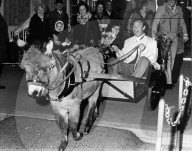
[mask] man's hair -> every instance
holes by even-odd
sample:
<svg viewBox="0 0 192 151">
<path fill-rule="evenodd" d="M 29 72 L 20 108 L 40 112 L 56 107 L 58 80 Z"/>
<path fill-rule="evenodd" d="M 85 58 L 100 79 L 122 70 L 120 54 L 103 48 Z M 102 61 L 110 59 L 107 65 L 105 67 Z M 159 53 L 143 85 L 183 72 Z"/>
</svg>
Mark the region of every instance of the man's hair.
<svg viewBox="0 0 192 151">
<path fill-rule="evenodd" d="M 133 24 L 136 22 L 141 22 L 143 26 L 145 26 L 145 22 L 144 19 L 140 18 L 136 18 L 135 20 L 134 18 Z"/>
<path fill-rule="evenodd" d="M 105 3 L 102 1 L 98 1 L 96 4 L 96 11 L 98 7 L 98 5 L 103 5 L 103 6 L 105 10 Z"/>
<path fill-rule="evenodd" d="M 143 7 L 144 6 L 149 3 L 148 2 L 147 0 L 136 0 L 136 8 L 137 10 L 141 10 Z"/>
</svg>

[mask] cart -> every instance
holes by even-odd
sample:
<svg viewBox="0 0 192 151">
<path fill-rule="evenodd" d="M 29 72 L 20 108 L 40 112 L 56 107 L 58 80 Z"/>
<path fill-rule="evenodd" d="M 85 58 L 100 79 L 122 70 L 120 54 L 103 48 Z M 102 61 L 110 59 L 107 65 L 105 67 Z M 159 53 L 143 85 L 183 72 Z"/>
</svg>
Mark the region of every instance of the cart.
<svg viewBox="0 0 192 151">
<path fill-rule="evenodd" d="M 147 75 L 142 78 L 138 78 L 131 76 L 116 75 L 110 74 L 90 74 L 89 77 L 103 80 L 104 82 L 102 90 L 102 94 L 103 98 L 112 101 L 117 101 L 126 102 L 137 103 L 145 97 L 146 97 L 147 105 L 149 110 L 155 110 L 157 107 L 160 99 L 164 96 L 166 89 L 166 76 L 165 72 L 167 68 L 168 55 L 172 40 L 165 35 L 160 33 L 157 34 L 158 48 L 158 58 L 157 62 L 161 65 L 161 69 L 159 70 L 155 70 L 152 65 L 150 65 L 147 71 Z M 134 50 L 131 51 L 134 52 Z M 137 82 L 137 87 L 136 85 Z"/>
</svg>

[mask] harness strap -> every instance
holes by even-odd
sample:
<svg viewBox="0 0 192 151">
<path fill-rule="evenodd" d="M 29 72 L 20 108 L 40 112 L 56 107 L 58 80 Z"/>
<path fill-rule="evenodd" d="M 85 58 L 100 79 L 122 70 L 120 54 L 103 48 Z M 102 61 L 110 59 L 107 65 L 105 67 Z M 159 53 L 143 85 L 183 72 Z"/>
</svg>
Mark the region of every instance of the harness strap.
<svg viewBox="0 0 192 151">
<path fill-rule="evenodd" d="M 65 86 L 63 90 L 58 97 L 60 101 L 61 98 L 66 96 L 70 94 L 73 90 L 75 86 L 75 76 L 73 71 L 69 78 L 67 78 L 65 82 Z M 71 64 L 69 64 L 66 70 L 66 74 L 67 76 L 72 69 L 73 69 L 73 65 Z"/>
</svg>

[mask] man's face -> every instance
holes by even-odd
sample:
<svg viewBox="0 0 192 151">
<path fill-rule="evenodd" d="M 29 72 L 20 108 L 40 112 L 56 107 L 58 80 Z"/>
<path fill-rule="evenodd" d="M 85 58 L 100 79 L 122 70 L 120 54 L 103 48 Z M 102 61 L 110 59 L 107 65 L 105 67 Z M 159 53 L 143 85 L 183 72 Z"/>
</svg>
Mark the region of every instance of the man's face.
<svg viewBox="0 0 192 151">
<path fill-rule="evenodd" d="M 143 25 L 142 21 L 138 20 L 139 21 L 135 21 L 133 25 L 133 30 L 134 36 L 139 37 L 142 35 L 143 35 L 145 27 Z"/>
<path fill-rule="evenodd" d="M 97 12 L 99 13 L 103 13 L 103 8 L 104 10 L 103 5 L 99 4 L 97 8 Z"/>
<path fill-rule="evenodd" d="M 107 2 L 106 7 L 106 8 L 108 11 L 112 11 L 112 3 L 111 2 Z"/>
<path fill-rule="evenodd" d="M 61 3 L 56 3 L 56 9 L 59 11 L 61 11 L 63 7 L 63 4 Z"/>
<path fill-rule="evenodd" d="M 174 7 L 176 3 L 176 0 L 168 0 L 167 3 L 170 7 Z"/>
</svg>

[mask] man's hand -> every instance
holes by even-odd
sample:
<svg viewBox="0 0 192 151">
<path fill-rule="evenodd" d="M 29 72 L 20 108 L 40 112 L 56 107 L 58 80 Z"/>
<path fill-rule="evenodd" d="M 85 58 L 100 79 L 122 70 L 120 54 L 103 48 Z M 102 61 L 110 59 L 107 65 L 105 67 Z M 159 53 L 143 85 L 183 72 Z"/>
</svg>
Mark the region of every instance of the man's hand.
<svg viewBox="0 0 192 151">
<path fill-rule="evenodd" d="M 153 65 L 156 70 L 160 70 L 161 68 L 161 67 L 156 61 Z"/>
<path fill-rule="evenodd" d="M 121 50 L 115 45 L 112 45 L 110 48 L 110 50 L 113 52 L 117 52 Z"/>
<path fill-rule="evenodd" d="M 139 43 L 139 48 L 137 49 L 141 52 L 145 50 L 144 49 L 147 47 L 142 43 L 140 45 Z"/>
<path fill-rule="evenodd" d="M 183 38 L 184 42 L 185 42 L 189 39 L 188 36 L 189 35 L 184 35 Z"/>
</svg>

